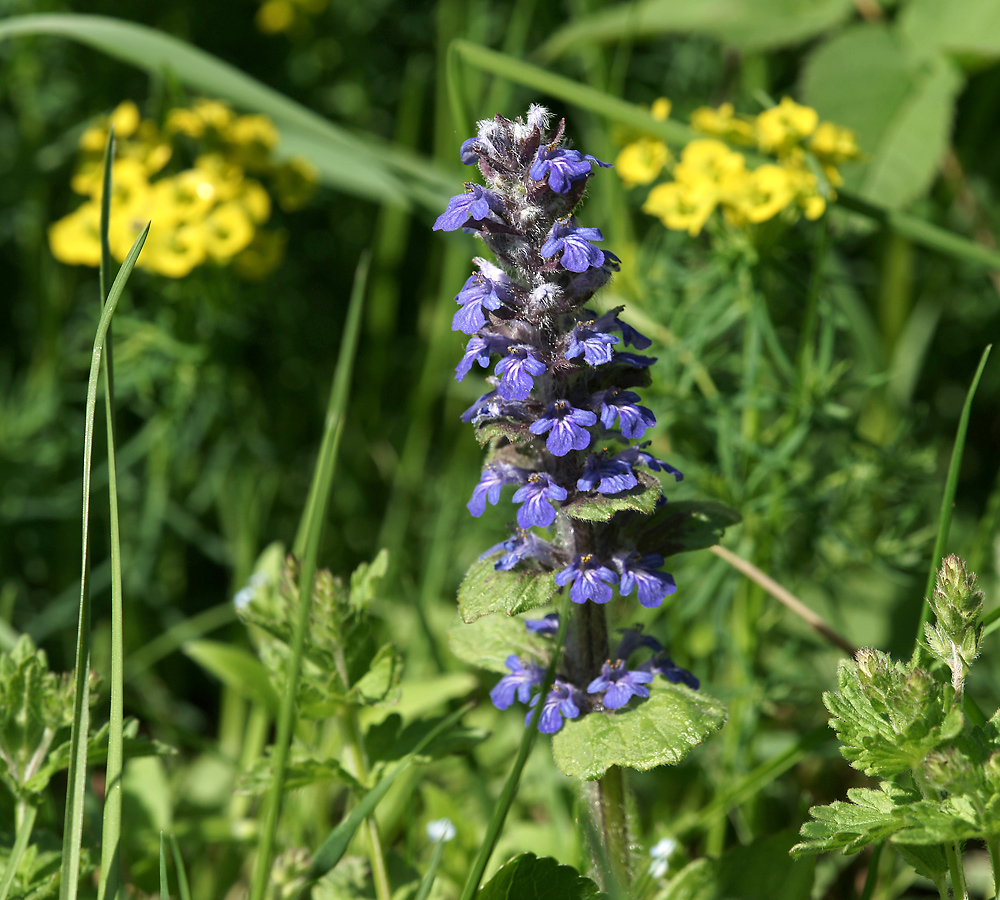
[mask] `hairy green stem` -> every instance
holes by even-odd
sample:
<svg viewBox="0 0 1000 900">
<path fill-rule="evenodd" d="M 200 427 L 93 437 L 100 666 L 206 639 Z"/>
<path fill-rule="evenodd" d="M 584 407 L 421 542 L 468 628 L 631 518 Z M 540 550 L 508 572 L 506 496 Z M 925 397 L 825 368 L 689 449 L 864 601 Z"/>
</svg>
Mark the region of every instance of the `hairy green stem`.
<svg viewBox="0 0 1000 900">
<path fill-rule="evenodd" d="M 1000 898 L 1000 840 L 994 839 L 986 842 L 990 857 L 994 888 L 993 894 L 994 898 Z"/>
<path fill-rule="evenodd" d="M 957 842 L 945 845 L 945 851 L 951 877 L 953 894 L 956 900 L 969 900 L 969 895 L 964 870 L 961 859 L 961 852 Z"/>
<path fill-rule="evenodd" d="M 864 886 L 861 894 L 858 900 L 871 900 L 875 888 L 878 880 L 878 870 L 884 846 L 882 842 L 877 842 L 874 846 L 869 863 Z"/>
</svg>

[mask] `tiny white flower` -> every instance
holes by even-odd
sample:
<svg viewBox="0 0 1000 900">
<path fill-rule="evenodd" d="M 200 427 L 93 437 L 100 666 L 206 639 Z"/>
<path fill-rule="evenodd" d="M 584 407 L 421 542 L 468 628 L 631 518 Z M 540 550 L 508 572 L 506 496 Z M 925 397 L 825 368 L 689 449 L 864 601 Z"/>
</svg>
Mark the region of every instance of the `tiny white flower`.
<svg viewBox="0 0 1000 900">
<path fill-rule="evenodd" d="M 677 846 L 676 840 L 669 838 L 664 838 L 651 848 L 650 853 L 652 861 L 649 868 L 650 874 L 653 878 L 663 878 L 666 874 L 669 868 L 669 858 L 673 853 Z"/>
<path fill-rule="evenodd" d="M 446 842 L 452 840 L 456 835 L 456 830 L 452 822 L 448 818 L 443 818 L 438 820 L 434 820 L 427 823 L 426 830 L 427 836 L 430 841 L 435 843 L 440 842 Z"/>
</svg>

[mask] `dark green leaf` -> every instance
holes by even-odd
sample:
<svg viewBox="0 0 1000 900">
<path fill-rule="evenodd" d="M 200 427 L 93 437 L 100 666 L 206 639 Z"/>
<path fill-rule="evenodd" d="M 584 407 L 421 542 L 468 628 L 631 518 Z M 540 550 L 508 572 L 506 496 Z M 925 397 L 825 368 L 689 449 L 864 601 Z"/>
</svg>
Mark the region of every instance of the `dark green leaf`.
<svg viewBox="0 0 1000 900">
<path fill-rule="evenodd" d="M 494 568 L 496 556 L 476 561 L 469 569 L 459 589 L 459 608 L 463 620 L 469 624 L 484 615 L 496 612 L 505 612 L 509 617 L 546 604 L 558 590 L 553 573 L 536 570 L 516 571 L 499 571 Z"/>
<path fill-rule="evenodd" d="M 540 858 L 531 853 L 524 853 L 507 862 L 482 889 L 477 895 L 478 900 L 599 900 L 602 896 L 595 884 L 572 867 L 560 864 L 554 859 L 546 857 Z"/>
<path fill-rule="evenodd" d="M 531 434 L 527 425 L 503 420 L 499 420 L 481 425 L 476 430 L 475 435 L 481 447 L 485 447 L 489 443 L 495 439 L 505 439 L 513 444 L 524 443 L 535 439 L 535 435 Z"/>
<path fill-rule="evenodd" d="M 597 779 L 614 764 L 643 771 L 665 764 L 676 764 L 711 733 L 722 727 L 727 713 L 720 702 L 705 694 L 680 685 L 654 684 L 649 699 L 615 712 L 595 712 L 577 719 L 565 721 L 562 729 L 553 738 L 553 752 L 558 766 L 565 774 L 583 779 Z"/>
<path fill-rule="evenodd" d="M 394 713 L 381 722 L 370 727 L 365 735 L 365 749 L 369 759 L 374 763 L 398 760 L 414 751 L 431 731 L 439 725 L 443 717 L 422 718 L 403 727 L 401 715 Z M 467 752 L 488 737 L 488 732 L 478 728 L 456 727 L 433 739 L 419 754 L 418 761 L 426 761 L 452 754 Z"/>
<path fill-rule="evenodd" d="M 680 501 L 666 503 L 651 517 L 635 516 L 622 522 L 627 532 L 645 552 L 657 552 L 666 557 L 683 552 L 707 548 L 718 543 L 727 528 L 741 521 L 739 514 L 721 504 L 710 501 Z"/>
<path fill-rule="evenodd" d="M 465 663 L 505 675 L 509 673 L 504 661 L 512 654 L 534 659 L 543 665 L 547 664 L 551 649 L 551 642 L 529 631 L 524 624 L 524 619 L 497 615 L 483 616 L 473 623 L 464 623 L 459 616 L 448 632 L 449 647 L 454 654 Z"/>
<path fill-rule="evenodd" d="M 585 495 L 561 507 L 561 511 L 575 519 L 587 521 L 604 522 L 608 521 L 618 512 L 630 510 L 646 514 L 652 513 L 662 493 L 660 482 L 653 476 L 645 472 L 639 472 L 638 477 L 640 483 L 633 489 L 613 495 L 605 495 L 596 493 Z"/>
</svg>

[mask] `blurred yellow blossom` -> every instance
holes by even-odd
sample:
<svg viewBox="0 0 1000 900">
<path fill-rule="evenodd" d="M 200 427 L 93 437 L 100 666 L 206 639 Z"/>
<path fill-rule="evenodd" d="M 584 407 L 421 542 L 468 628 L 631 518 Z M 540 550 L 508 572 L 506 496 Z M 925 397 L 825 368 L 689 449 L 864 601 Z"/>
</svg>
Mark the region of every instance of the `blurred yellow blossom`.
<svg viewBox="0 0 1000 900">
<path fill-rule="evenodd" d="M 225 265 L 238 260 L 237 270 L 248 277 L 262 278 L 280 263 L 286 238 L 261 229 L 272 213 L 271 197 L 260 180 L 246 176 L 248 169 L 269 179 L 283 209 L 298 209 L 306 203 L 316 187 L 317 173 L 312 165 L 300 160 L 275 161 L 271 156 L 280 136 L 272 121 L 261 115 L 239 115 L 219 101 L 200 99 L 189 107 L 169 111 L 163 133 L 152 121 L 141 120 L 136 104 L 127 102 L 84 132 L 80 140 L 81 157 L 71 183 L 74 190 L 87 198 L 82 206 L 49 227 L 49 243 L 54 256 L 65 263 L 97 266 L 100 259 L 99 227 L 103 153 L 110 125 L 115 126 L 117 158 L 113 170 L 109 243 L 113 256 L 122 261 L 145 223 L 153 222 L 138 265 L 159 274 L 179 279 L 206 262 Z M 174 139 L 195 140 L 197 152 L 192 165 L 163 172 L 175 155 Z"/>
<path fill-rule="evenodd" d="M 672 108 L 671 102 L 668 98 L 660 97 L 652 105 L 650 111 L 653 118 L 659 121 L 664 121 L 668 119 Z"/>
<path fill-rule="evenodd" d="M 274 34 L 292 31 L 296 26 L 305 22 L 309 17 L 317 15 L 327 7 L 329 0 L 264 0 L 257 12 L 255 20 L 258 30 L 267 34 Z"/>
<path fill-rule="evenodd" d="M 663 142 L 653 138 L 642 138 L 625 146 L 619 153 L 614 164 L 617 172 L 627 187 L 631 187 L 650 183 L 656 179 L 669 158 L 669 151 Z"/>
<path fill-rule="evenodd" d="M 784 97 L 779 104 L 760 113 L 755 120 L 755 129 L 758 146 L 763 151 L 780 155 L 800 144 L 802 140 L 814 132 L 818 123 L 818 115 L 814 109 L 797 104 L 788 97 Z"/>
<path fill-rule="evenodd" d="M 781 103 L 754 118 L 737 115 L 732 104 L 696 109 L 691 116 L 692 128 L 711 137 L 691 139 L 672 168 L 672 180 L 653 186 L 643 206 L 643 211 L 659 218 L 667 227 L 697 235 L 717 208 L 730 225 L 749 226 L 766 222 L 787 211 L 785 218 L 791 222 L 798 214 L 812 220 L 822 216 L 842 181 L 838 164 L 862 157 L 853 131 L 829 122 L 820 123 L 816 111 L 784 97 Z M 627 188 L 652 183 L 670 163 L 669 151 L 663 143 L 647 136 L 625 145 L 616 160 L 616 168 Z M 728 145 L 755 145 L 776 159 L 749 169 L 745 155 Z M 664 99 L 662 108 L 669 114 L 669 102 Z"/>
</svg>

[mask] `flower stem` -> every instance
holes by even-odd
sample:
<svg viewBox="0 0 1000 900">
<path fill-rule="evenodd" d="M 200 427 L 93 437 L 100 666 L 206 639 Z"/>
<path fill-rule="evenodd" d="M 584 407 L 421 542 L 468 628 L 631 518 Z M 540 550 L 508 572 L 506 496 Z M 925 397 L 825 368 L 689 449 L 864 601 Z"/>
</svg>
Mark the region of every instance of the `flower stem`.
<svg viewBox="0 0 1000 900">
<path fill-rule="evenodd" d="M 987 845 L 990 857 L 992 870 L 994 889 L 993 894 L 994 898 L 1000 897 L 1000 840 L 988 840 Z"/>
<path fill-rule="evenodd" d="M 969 900 L 969 894 L 965 878 L 964 869 L 962 865 L 959 844 L 955 842 L 945 846 L 945 851 L 951 876 L 953 893 L 956 900 Z"/>
</svg>

